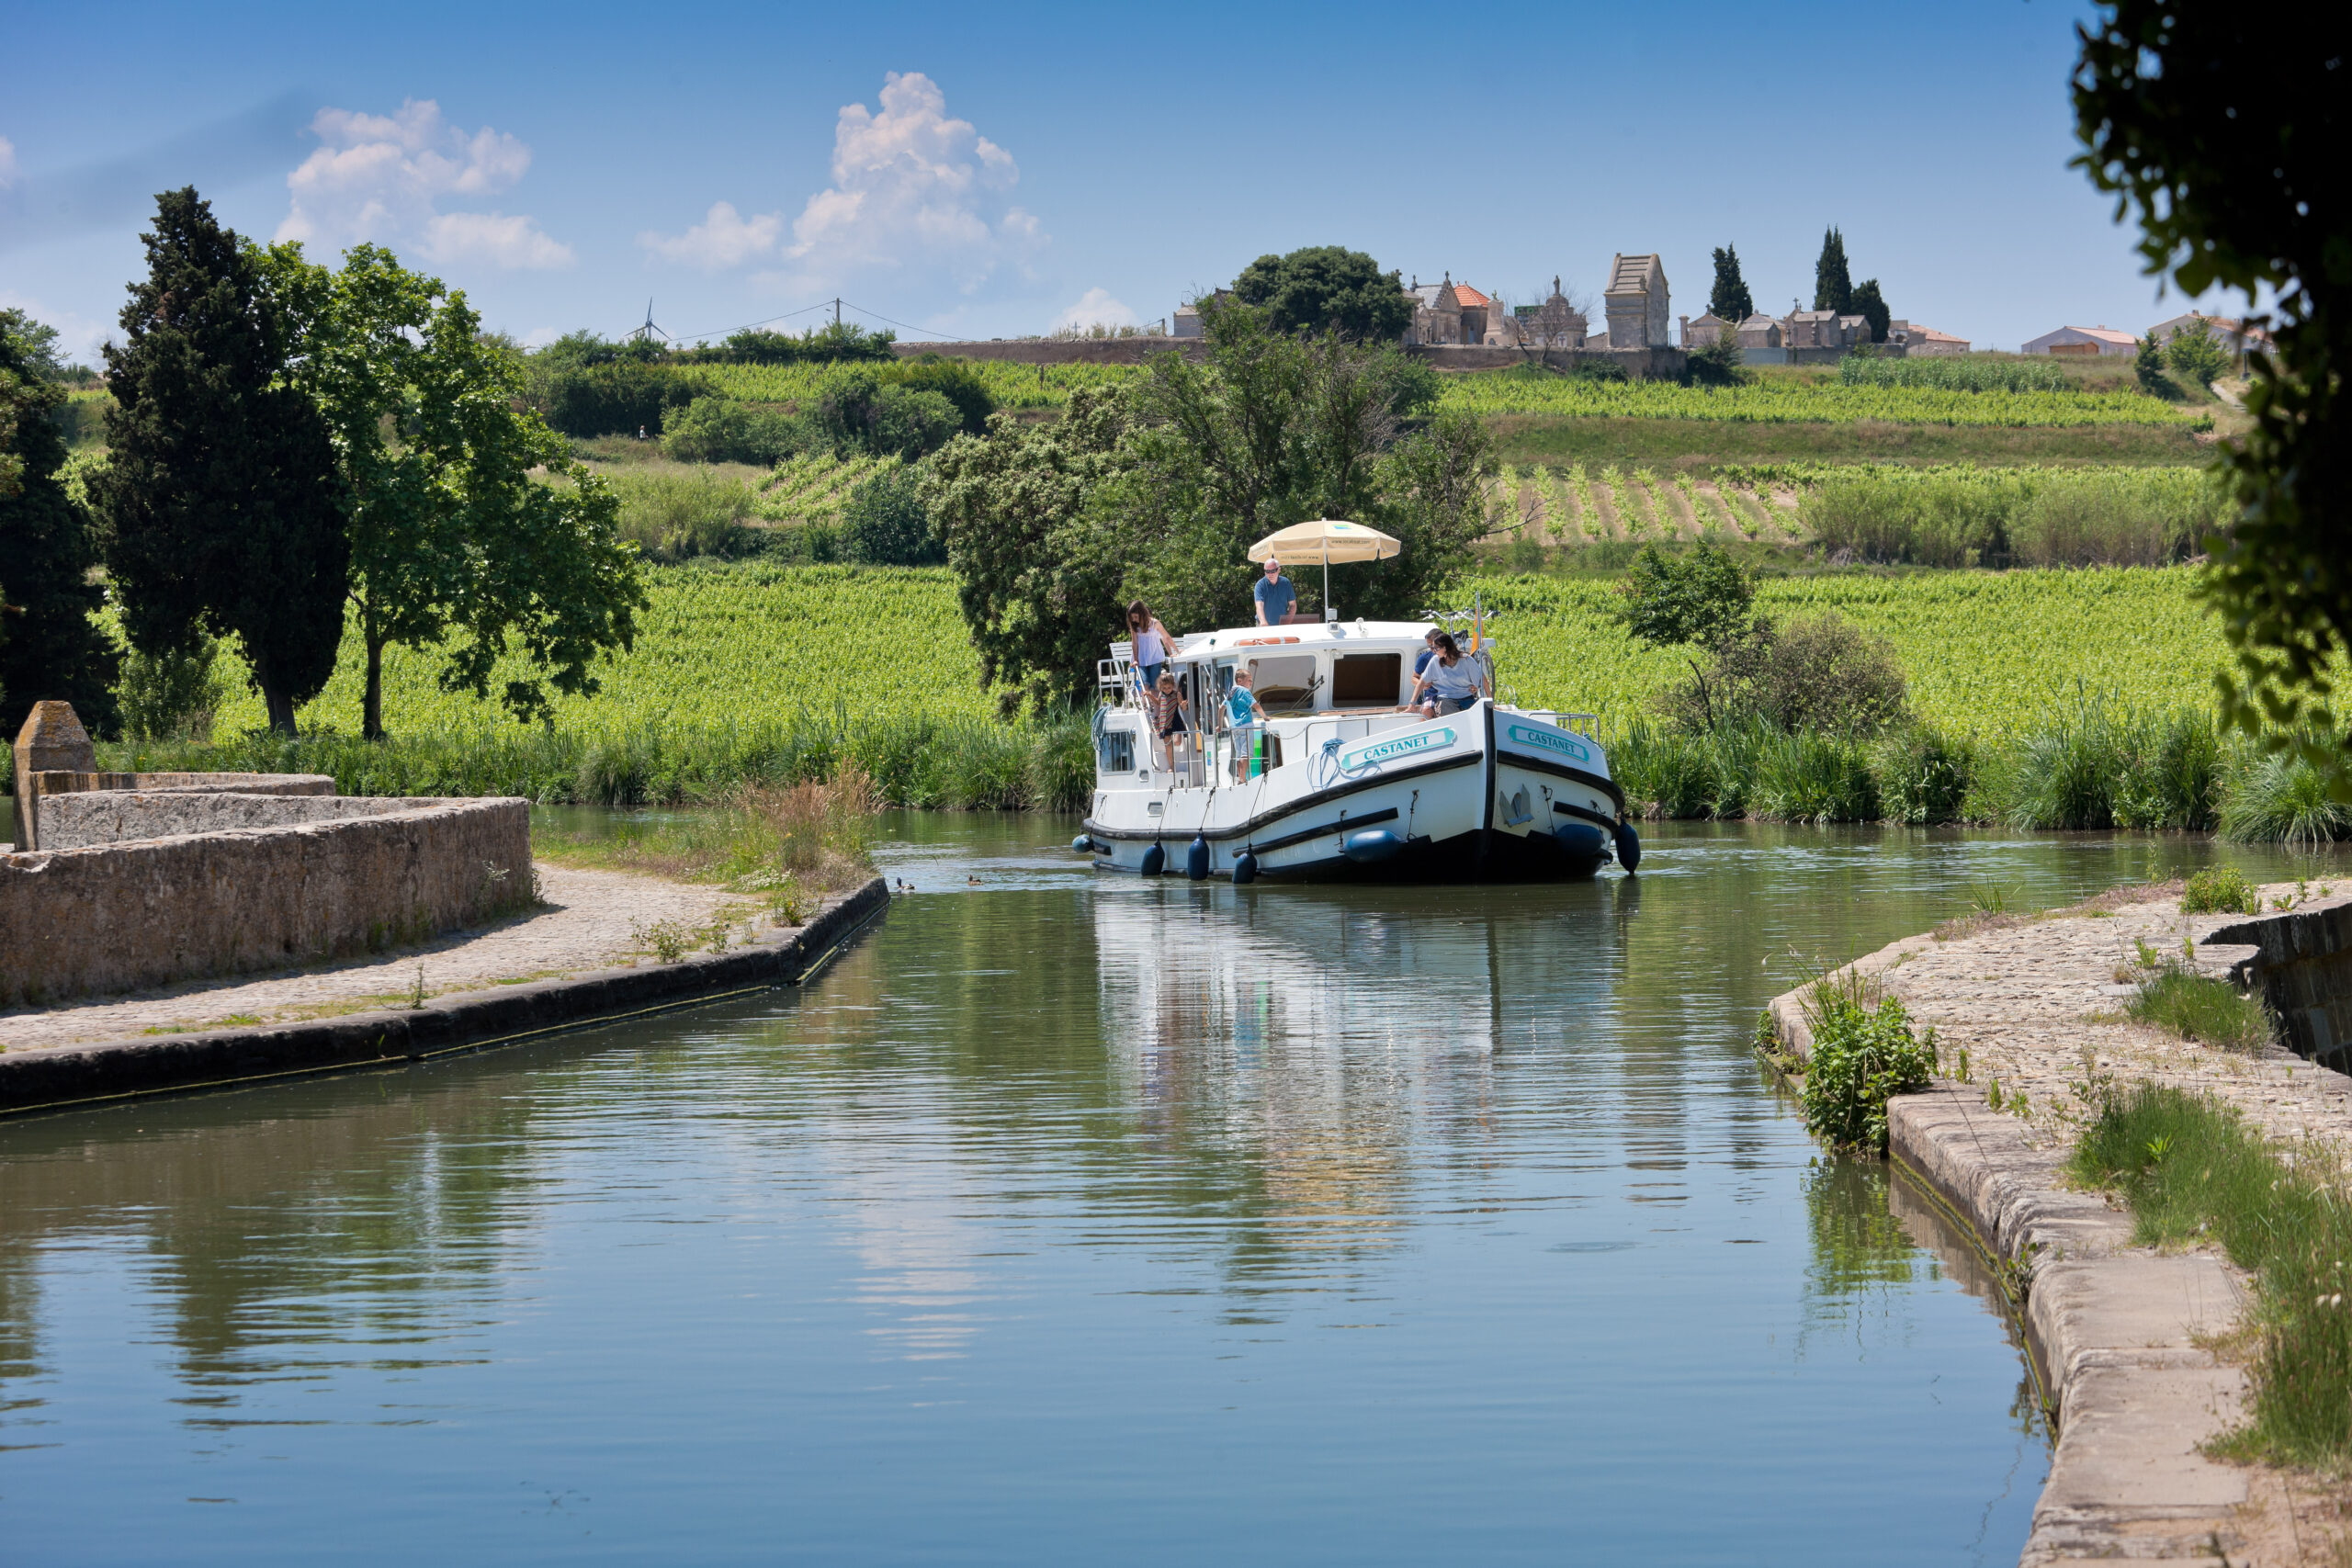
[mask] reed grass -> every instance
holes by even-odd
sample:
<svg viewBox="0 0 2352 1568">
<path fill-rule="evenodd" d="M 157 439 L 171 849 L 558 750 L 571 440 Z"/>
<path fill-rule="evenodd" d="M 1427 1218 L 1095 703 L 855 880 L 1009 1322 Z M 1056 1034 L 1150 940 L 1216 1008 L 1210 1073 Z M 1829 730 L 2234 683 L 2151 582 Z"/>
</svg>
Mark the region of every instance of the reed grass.
<svg viewBox="0 0 2352 1568">
<path fill-rule="evenodd" d="M 242 771 L 329 773 L 341 793 L 356 795 L 517 795 L 545 804 L 589 804 L 614 807 L 727 803 L 747 786 L 778 788 L 832 779 L 845 763 L 864 771 L 886 804 L 925 808 L 1069 810 L 1083 806 L 1092 787 L 1093 758 L 1088 722 L 1079 716 L 1040 724 L 1001 725 L 979 719 L 911 717 L 854 723 L 842 716 L 804 714 L 790 722 L 709 726 L 641 725 L 610 732 L 491 729 L 400 736 L 378 743 L 330 733 L 292 739 L 255 734 L 220 743 L 108 743 L 100 747 L 103 766 L 126 771 Z"/>
</svg>

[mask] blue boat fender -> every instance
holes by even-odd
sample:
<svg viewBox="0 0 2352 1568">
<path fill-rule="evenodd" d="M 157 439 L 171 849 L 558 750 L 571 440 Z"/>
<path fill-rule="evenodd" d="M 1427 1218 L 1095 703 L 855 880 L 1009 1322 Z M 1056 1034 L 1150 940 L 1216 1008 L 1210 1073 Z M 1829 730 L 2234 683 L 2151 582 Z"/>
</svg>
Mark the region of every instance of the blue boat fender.
<svg viewBox="0 0 2352 1568">
<path fill-rule="evenodd" d="M 1246 886 L 1253 882 L 1258 874 L 1259 865 L 1254 852 L 1245 850 L 1234 862 L 1231 874 L 1232 881 L 1236 886 Z"/>
<path fill-rule="evenodd" d="M 1352 862 L 1363 864 L 1377 863 L 1392 859 L 1405 848 L 1405 840 L 1395 832 L 1383 829 L 1368 829 L 1347 834 L 1341 840 L 1340 848 L 1343 855 Z"/>
<path fill-rule="evenodd" d="M 1096 847 L 1091 836 L 1087 834 L 1082 834 L 1073 839 L 1069 849 L 1074 852 L 1082 853 L 1093 852 Z"/>
<path fill-rule="evenodd" d="M 1138 868 L 1141 874 L 1147 876 L 1157 876 L 1161 874 L 1165 867 L 1166 856 L 1161 845 L 1156 842 L 1147 848 Z"/>
<path fill-rule="evenodd" d="M 1209 846 L 1204 837 L 1197 834 L 1186 850 L 1185 874 L 1190 880 L 1198 881 L 1204 880 L 1208 875 L 1211 854 Z"/>
<path fill-rule="evenodd" d="M 1562 851 L 1572 860 L 1589 862 L 1596 865 L 1608 855 L 1610 837 L 1599 825 L 1584 821 L 1568 821 L 1558 824 L 1553 836 Z"/>
<path fill-rule="evenodd" d="M 1629 874 L 1636 871 L 1642 855 L 1642 849 L 1638 834 L 1629 822 L 1622 820 L 1615 826 L 1614 834 L 1619 862 Z"/>
</svg>

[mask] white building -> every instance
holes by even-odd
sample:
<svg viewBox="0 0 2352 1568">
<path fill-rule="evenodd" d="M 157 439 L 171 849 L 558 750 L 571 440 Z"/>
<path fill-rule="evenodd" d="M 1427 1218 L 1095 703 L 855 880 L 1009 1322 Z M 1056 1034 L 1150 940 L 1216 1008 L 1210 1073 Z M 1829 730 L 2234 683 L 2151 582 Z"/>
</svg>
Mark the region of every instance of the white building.
<svg viewBox="0 0 2352 1568">
<path fill-rule="evenodd" d="M 2132 333 L 2103 326 L 2089 328 L 2066 326 L 2022 344 L 2020 353 L 2030 355 L 2047 355 L 2062 357 L 2128 357 L 2135 353 L 2137 340 Z"/>
</svg>

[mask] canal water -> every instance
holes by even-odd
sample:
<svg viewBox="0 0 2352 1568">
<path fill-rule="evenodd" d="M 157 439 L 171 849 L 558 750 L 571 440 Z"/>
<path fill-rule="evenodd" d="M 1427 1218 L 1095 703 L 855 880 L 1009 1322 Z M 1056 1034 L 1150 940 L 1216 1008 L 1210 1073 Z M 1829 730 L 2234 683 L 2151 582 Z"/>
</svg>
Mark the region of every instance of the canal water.
<svg viewBox="0 0 2352 1568">
<path fill-rule="evenodd" d="M 883 869 L 913 890 L 808 988 L 412 1069 L 286 1084 L 0 1125 L 0 1561 L 49 1563 L 568 1561 L 912 1563 L 2013 1562 L 2046 1468 L 2047 1439 L 2015 1340 L 1969 1250 L 1877 1163 L 1825 1160 L 1747 1048 L 1757 1008 L 1813 962 L 1841 960 L 1991 898 L 2043 905 L 2215 853 L 2187 840 L 1665 826 L 1637 877 L 1539 889 L 1296 889 L 1099 878 L 1069 854 L 1051 818 L 893 818 Z"/>
</svg>

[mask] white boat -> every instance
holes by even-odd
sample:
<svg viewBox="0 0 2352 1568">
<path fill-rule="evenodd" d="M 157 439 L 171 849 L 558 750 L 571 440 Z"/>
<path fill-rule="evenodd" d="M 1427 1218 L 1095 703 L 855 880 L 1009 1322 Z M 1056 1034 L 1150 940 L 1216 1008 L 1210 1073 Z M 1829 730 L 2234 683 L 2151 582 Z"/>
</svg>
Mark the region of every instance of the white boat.
<svg viewBox="0 0 2352 1568">
<path fill-rule="evenodd" d="M 1250 880 L 1537 881 L 1588 877 L 1611 860 L 1633 871 L 1641 850 L 1590 715 L 1527 709 L 1486 699 L 1432 719 L 1404 705 L 1415 688 L 1413 662 L 1432 623 L 1358 621 L 1227 629 L 1183 637 L 1168 661 L 1198 722 L 1168 746 L 1153 735 L 1126 644 L 1114 644 L 1097 674 L 1105 700 L 1094 716 L 1097 778 L 1084 832 L 1072 848 L 1093 853 L 1102 870 Z M 1235 728 L 1225 722 L 1226 696 L 1247 666 L 1266 720 Z M 1492 692 L 1491 637 L 1469 657 L 1486 660 Z"/>
</svg>

